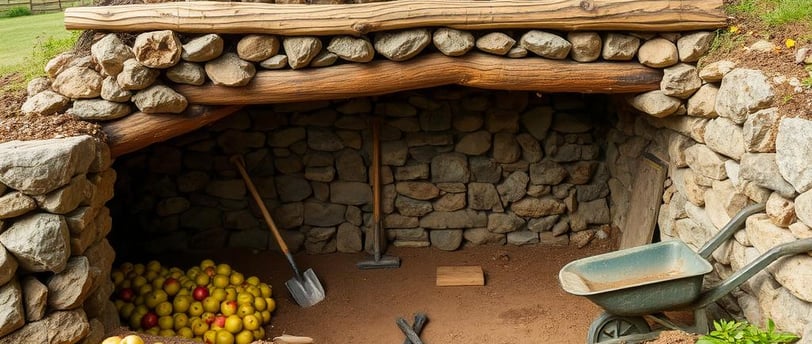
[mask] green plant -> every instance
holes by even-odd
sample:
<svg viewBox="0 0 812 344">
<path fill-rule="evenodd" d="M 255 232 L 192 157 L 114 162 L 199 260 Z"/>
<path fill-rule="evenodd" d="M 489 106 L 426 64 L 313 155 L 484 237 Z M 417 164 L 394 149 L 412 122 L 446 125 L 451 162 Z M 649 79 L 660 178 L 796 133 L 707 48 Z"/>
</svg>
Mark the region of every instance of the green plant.
<svg viewBox="0 0 812 344">
<path fill-rule="evenodd" d="M 18 17 L 31 15 L 32 13 L 30 9 L 26 7 L 20 6 L 16 7 L 13 7 L 5 11 L 5 16 L 10 18 L 13 17 Z"/>
<path fill-rule="evenodd" d="M 769 344 L 792 343 L 800 339 L 795 334 L 776 332 L 774 323 L 770 318 L 766 330 L 762 330 L 755 326 L 745 321 L 728 321 L 724 320 L 718 321 L 714 321 L 714 330 L 707 335 L 700 337 L 696 344 L 725 344 L 729 343 L 744 344 Z"/>
<path fill-rule="evenodd" d="M 745 40 L 744 36 L 730 29 L 720 29 L 716 31 L 714 40 L 712 42 L 710 50 L 711 53 L 716 52 L 721 52 L 726 53 L 731 51 L 735 48 L 741 45 Z"/>
</svg>

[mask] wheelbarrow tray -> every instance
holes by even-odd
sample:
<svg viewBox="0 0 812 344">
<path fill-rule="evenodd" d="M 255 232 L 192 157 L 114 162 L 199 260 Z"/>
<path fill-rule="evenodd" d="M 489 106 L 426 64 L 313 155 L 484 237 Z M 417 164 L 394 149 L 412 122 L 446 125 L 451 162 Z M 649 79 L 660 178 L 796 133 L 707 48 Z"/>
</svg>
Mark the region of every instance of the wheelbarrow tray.
<svg viewBox="0 0 812 344">
<path fill-rule="evenodd" d="M 563 289 L 570 294 L 584 296 L 610 313 L 623 316 L 636 316 L 671 310 L 683 309 L 697 299 L 701 292 L 704 275 L 712 271 L 712 266 L 683 242 L 674 240 L 641 246 L 580 259 L 567 264 L 559 271 L 559 280 Z"/>
</svg>

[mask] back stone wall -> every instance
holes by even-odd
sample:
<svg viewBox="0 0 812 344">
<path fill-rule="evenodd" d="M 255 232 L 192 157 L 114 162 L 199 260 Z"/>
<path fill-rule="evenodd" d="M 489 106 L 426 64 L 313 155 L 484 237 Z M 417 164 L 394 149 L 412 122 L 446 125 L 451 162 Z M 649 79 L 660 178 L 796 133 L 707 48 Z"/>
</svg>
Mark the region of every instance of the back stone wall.
<svg viewBox="0 0 812 344">
<path fill-rule="evenodd" d="M 530 92 L 496 92 L 456 87 L 448 87 L 339 101 L 286 104 L 250 108 L 204 129 L 117 159 L 115 169 L 120 172 L 112 208 L 117 221 L 112 242 L 141 243 L 147 253 L 232 247 L 275 248 L 274 241 L 229 158 L 241 154 L 265 202 L 292 248 L 314 254 L 362 251 L 372 212 L 370 173 L 371 134 L 369 121 L 373 114 L 382 116 L 382 216 L 389 240 L 398 247 L 433 247 L 444 250 L 491 243 L 558 245 L 585 245 L 595 236 L 605 237 L 610 223 L 608 170 L 604 162 L 606 134 L 612 112 L 608 96 L 564 94 L 540 97 Z M 127 256 L 137 245 L 116 245 L 120 255 Z"/>
</svg>

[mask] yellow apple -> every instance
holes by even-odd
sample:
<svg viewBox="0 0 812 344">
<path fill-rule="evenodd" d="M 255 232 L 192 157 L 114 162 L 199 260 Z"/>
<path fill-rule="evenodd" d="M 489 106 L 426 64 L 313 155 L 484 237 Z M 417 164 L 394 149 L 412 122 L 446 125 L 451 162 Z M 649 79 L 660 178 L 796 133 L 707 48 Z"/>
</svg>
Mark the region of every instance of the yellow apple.
<svg viewBox="0 0 812 344">
<path fill-rule="evenodd" d="M 158 316 L 168 316 L 172 314 L 173 312 L 173 308 L 172 304 L 168 301 L 163 301 L 156 306 L 155 311 Z"/>
<path fill-rule="evenodd" d="M 239 316 L 235 315 L 231 315 L 226 318 L 225 323 L 224 329 L 233 334 L 239 333 L 243 328 L 243 324 L 242 320 Z"/>
<path fill-rule="evenodd" d="M 220 330 L 216 332 L 216 339 L 215 344 L 234 344 L 234 338 L 233 334 L 225 330 Z"/>
<path fill-rule="evenodd" d="M 120 344 L 144 344 L 143 340 L 140 336 L 136 335 L 128 335 L 123 338 L 120 342 Z"/>
<path fill-rule="evenodd" d="M 106 338 L 100 343 L 103 344 L 120 344 L 121 340 L 122 342 L 122 337 L 118 336 L 112 336 L 107 338 Z"/>
<path fill-rule="evenodd" d="M 251 314 L 243 317 L 242 322 L 243 320 L 243 326 L 245 330 L 253 331 L 254 330 L 258 329 L 260 326 L 260 321 L 255 315 Z"/>
<path fill-rule="evenodd" d="M 248 330 L 244 330 L 235 335 L 235 343 L 238 344 L 248 344 L 252 343 L 254 339 L 253 336 L 252 332 Z"/>
</svg>

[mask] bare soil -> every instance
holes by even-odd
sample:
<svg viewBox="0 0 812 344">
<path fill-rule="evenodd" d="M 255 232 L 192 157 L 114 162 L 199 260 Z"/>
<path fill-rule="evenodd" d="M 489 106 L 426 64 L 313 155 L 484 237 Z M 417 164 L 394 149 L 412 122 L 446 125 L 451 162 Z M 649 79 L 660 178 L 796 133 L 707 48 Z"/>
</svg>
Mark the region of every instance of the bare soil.
<svg viewBox="0 0 812 344">
<path fill-rule="evenodd" d="M 256 275 L 273 286 L 277 307 L 271 326 L 266 328 L 269 339 L 284 334 L 314 337 L 316 343 L 401 343 L 405 338 L 395 323 L 396 317 L 402 317 L 412 324 L 414 312 L 425 312 L 429 319 L 421 337 L 427 343 L 486 343 L 491 344 L 584 343 L 591 320 L 600 315 L 601 309 L 586 299 L 568 294 L 559 287 L 557 273 L 569 261 L 609 251 L 608 241 L 601 241 L 585 248 L 533 246 L 487 246 L 448 252 L 432 249 L 390 249 L 388 253 L 402 258 L 402 266 L 397 269 L 359 270 L 355 264 L 370 257 L 365 254 L 296 255 L 296 261 L 301 269 L 312 268 L 325 286 L 327 298 L 311 308 L 300 308 L 290 297 L 283 283 L 294 275 L 283 257 L 279 252 L 252 252 L 241 250 L 224 250 L 212 253 L 160 258 L 162 263 L 186 268 L 206 257 L 231 264 L 233 268 L 248 275 Z M 436 266 L 481 265 L 486 275 L 486 285 L 481 287 L 435 287 Z M 148 343 L 179 344 L 192 342 L 187 340 L 145 336 Z M 126 329 L 120 329 L 114 333 L 121 334 Z"/>
</svg>

